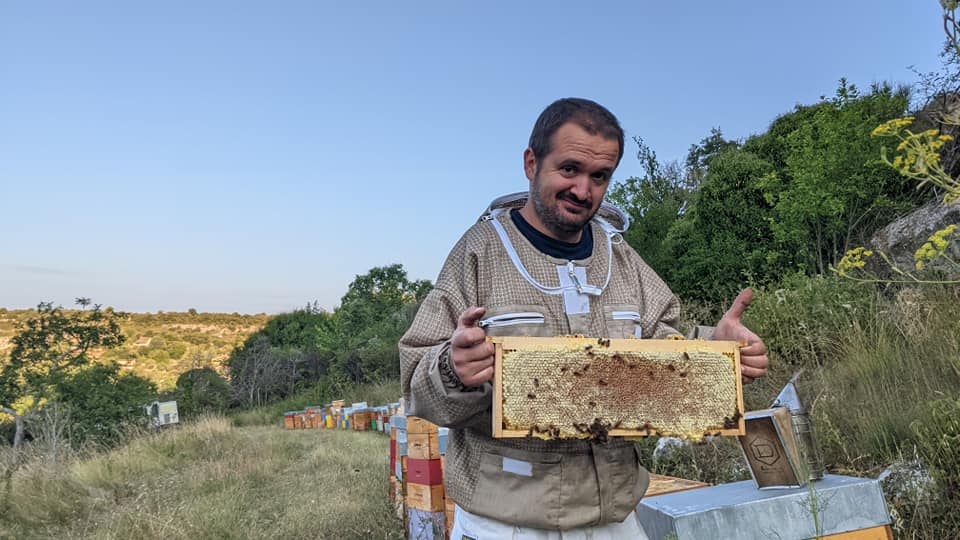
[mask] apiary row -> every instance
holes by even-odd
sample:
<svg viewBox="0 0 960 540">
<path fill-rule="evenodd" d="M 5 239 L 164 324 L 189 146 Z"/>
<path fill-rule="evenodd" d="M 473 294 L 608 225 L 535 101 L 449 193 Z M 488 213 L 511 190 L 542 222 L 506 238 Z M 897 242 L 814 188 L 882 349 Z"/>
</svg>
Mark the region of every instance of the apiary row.
<svg viewBox="0 0 960 540">
<path fill-rule="evenodd" d="M 379 432 L 390 437 L 389 497 L 410 538 L 443 540 L 449 537 L 454 515 L 454 501 L 446 498 L 444 484 L 445 454 L 449 430 L 438 426 L 418 417 L 404 416 L 399 402 L 371 408 L 365 401 L 348 406 L 341 400 L 320 406 L 313 406 L 297 411 L 284 412 L 284 425 L 286 429 L 332 429 Z"/>
<path fill-rule="evenodd" d="M 366 402 L 359 402 L 347 407 L 342 399 L 322 406 L 311 406 L 299 411 L 288 411 L 284 413 L 284 425 L 286 429 L 317 429 L 322 428 L 361 431 L 374 431 L 387 433 L 387 426 L 392 416 L 398 413 L 400 406 L 399 402 L 377 407 L 369 407 Z"/>
</svg>

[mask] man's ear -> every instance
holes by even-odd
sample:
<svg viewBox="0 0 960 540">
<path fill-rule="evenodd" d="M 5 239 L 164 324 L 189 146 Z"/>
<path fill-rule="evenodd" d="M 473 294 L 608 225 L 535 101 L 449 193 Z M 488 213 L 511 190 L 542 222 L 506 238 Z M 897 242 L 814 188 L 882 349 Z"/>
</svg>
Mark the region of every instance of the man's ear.
<svg viewBox="0 0 960 540">
<path fill-rule="evenodd" d="M 532 149 L 528 147 L 524 152 L 523 157 L 525 174 L 529 181 L 533 182 L 536 174 L 537 164 L 537 160 Z"/>
</svg>

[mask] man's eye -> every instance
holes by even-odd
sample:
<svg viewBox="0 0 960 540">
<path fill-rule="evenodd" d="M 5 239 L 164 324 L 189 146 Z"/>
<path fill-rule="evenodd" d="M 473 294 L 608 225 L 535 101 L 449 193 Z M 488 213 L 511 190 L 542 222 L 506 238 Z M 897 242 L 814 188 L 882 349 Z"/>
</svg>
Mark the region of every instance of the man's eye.
<svg viewBox="0 0 960 540">
<path fill-rule="evenodd" d="M 576 168 L 568 165 L 569 166 L 565 166 L 561 167 L 561 171 L 566 174 L 575 174 L 576 172 Z"/>
</svg>

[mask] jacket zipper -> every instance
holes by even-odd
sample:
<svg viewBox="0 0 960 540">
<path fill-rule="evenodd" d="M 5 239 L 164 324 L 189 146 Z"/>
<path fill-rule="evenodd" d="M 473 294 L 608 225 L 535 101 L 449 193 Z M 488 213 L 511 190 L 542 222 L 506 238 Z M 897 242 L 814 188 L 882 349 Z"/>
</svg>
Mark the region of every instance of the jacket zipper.
<svg viewBox="0 0 960 540">
<path fill-rule="evenodd" d="M 491 328 L 508 326 L 520 324 L 542 324 L 546 321 L 544 315 L 534 312 L 522 312 L 518 313 L 510 313 L 493 316 L 479 321 L 480 328 Z"/>
</svg>

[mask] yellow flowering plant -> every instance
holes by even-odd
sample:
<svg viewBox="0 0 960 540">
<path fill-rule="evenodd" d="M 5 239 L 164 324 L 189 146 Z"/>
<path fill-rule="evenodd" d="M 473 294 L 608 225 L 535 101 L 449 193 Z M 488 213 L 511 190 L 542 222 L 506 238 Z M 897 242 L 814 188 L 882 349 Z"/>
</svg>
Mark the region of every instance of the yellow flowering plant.
<svg viewBox="0 0 960 540">
<path fill-rule="evenodd" d="M 893 160 L 889 158 L 886 146 L 881 149 L 882 160 L 904 176 L 918 181 L 918 188 L 928 183 L 938 186 L 945 191 L 944 204 L 954 204 L 960 197 L 960 182 L 950 176 L 940 163 L 940 151 L 945 144 L 953 140 L 952 136 L 940 133 L 936 128 L 915 133 L 906 127 L 914 122 L 913 116 L 888 121 L 875 128 L 871 134 L 875 137 L 891 138 L 899 141 L 894 151 Z"/>
<path fill-rule="evenodd" d="M 954 138 L 947 134 L 942 134 L 939 129 L 929 129 L 915 133 L 908 128 L 915 122 L 913 116 L 890 120 L 876 127 L 871 134 L 875 137 L 891 138 L 898 142 L 891 160 L 886 147 L 881 147 L 881 159 L 904 176 L 918 181 L 918 188 L 930 183 L 944 190 L 943 203 L 948 205 L 960 202 L 960 181 L 950 176 L 940 163 L 940 150 Z M 858 247 L 846 252 L 836 266 L 829 268 L 841 277 L 863 282 L 938 284 L 958 284 L 960 280 L 926 279 L 897 265 L 881 249 L 875 252 L 899 278 L 895 279 L 882 279 L 867 268 L 867 260 L 874 256 L 874 251 Z M 956 223 L 934 232 L 914 253 L 914 271 L 919 272 L 936 260 L 943 261 L 947 267 L 960 271 L 960 264 L 948 252 L 947 247 L 956 239 L 952 237 L 957 228 Z M 940 0 L 944 12 L 943 19 L 945 32 L 956 52 L 960 57 L 960 26 L 956 17 L 958 0 Z M 942 114 L 938 120 L 941 125 L 960 126 L 960 114 L 954 112 L 950 114 Z"/>
</svg>

